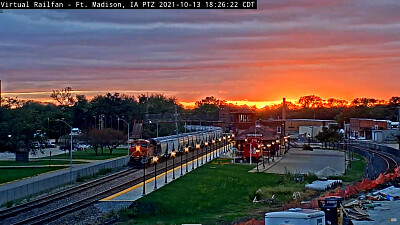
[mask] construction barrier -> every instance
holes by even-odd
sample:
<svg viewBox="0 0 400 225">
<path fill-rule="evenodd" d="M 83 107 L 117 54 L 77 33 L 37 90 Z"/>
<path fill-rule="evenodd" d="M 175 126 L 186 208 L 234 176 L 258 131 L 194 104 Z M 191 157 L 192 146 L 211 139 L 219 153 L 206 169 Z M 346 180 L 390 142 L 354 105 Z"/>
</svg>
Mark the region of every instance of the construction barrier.
<svg viewBox="0 0 400 225">
<path fill-rule="evenodd" d="M 400 167 L 395 168 L 393 173 L 383 174 L 382 172 L 375 180 L 371 180 L 365 177 L 361 182 L 357 182 L 353 185 L 349 185 L 342 189 L 338 188 L 331 192 L 327 192 L 324 196 L 319 199 L 332 196 L 338 196 L 344 198 L 348 198 L 357 194 L 363 191 L 367 191 L 372 189 L 391 180 L 393 180 L 400 177 Z M 298 207 L 303 208 L 318 208 L 318 199 L 312 199 L 309 203 L 304 204 L 300 204 L 294 203 L 283 205 L 283 209 Z"/>
</svg>

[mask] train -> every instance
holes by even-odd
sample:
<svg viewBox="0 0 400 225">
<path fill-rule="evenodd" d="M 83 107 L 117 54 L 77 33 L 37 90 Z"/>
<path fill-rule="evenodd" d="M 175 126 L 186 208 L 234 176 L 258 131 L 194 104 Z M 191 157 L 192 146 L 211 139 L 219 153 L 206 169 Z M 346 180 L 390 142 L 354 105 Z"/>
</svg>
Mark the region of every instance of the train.
<svg viewBox="0 0 400 225">
<path fill-rule="evenodd" d="M 206 142 L 206 141 L 217 140 L 222 137 L 223 133 L 223 129 L 219 127 L 209 126 L 199 126 L 189 125 L 185 127 L 189 130 L 189 132 L 180 134 L 148 139 L 148 140 L 143 139 L 139 139 L 135 140 L 129 142 L 129 153 L 130 159 L 129 164 L 134 167 L 140 167 L 144 165 L 149 164 L 155 156 L 160 157 L 164 157 L 170 155 L 173 150 L 177 152 L 185 148 L 190 146 L 195 147 L 196 144 L 200 144 Z"/>
</svg>

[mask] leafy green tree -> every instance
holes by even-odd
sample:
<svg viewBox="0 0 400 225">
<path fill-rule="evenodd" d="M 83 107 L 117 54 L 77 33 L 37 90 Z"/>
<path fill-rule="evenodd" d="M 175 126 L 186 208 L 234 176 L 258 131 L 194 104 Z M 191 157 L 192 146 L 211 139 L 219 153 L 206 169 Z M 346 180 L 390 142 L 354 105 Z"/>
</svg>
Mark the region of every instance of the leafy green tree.
<svg viewBox="0 0 400 225">
<path fill-rule="evenodd" d="M 197 115 L 201 118 L 207 121 L 208 120 L 218 120 L 218 115 L 220 106 L 226 105 L 226 101 L 224 100 L 220 100 L 214 97 L 215 96 L 211 96 L 203 99 L 195 103 L 196 106 L 194 110 Z"/>
<path fill-rule="evenodd" d="M 338 143 L 341 139 L 341 134 L 335 129 L 330 128 L 326 127 L 323 127 L 322 132 L 320 132 L 316 135 L 316 139 L 318 140 L 325 145 L 325 148 L 327 148 L 327 144 L 330 143 Z"/>
<path fill-rule="evenodd" d="M 110 155 L 112 155 L 113 150 L 114 150 L 121 144 L 127 141 L 126 136 L 120 131 L 114 129 L 108 128 L 102 131 L 106 133 L 105 137 L 106 135 L 105 147 L 106 145 L 109 149 Z"/>
</svg>

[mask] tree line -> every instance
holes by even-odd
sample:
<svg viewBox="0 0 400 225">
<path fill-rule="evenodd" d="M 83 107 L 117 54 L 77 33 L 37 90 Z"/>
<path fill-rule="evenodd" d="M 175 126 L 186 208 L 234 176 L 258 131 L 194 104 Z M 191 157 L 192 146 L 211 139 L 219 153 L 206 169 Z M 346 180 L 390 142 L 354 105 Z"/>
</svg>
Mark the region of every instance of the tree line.
<svg viewBox="0 0 400 225">
<path fill-rule="evenodd" d="M 165 136 L 184 131 L 184 121 L 196 124 L 206 124 L 210 125 L 212 121 L 218 121 L 220 108 L 228 106 L 233 108 L 237 106 L 212 96 L 197 101 L 193 109 L 187 109 L 182 106 L 175 97 L 171 97 L 161 94 L 141 94 L 137 96 L 132 96 L 116 93 L 108 93 L 104 95 L 98 95 L 89 100 L 83 95 L 76 95 L 70 86 L 60 90 L 54 90 L 50 96 L 57 104 L 36 102 L 29 100 L 21 100 L 17 98 L 3 98 L 0 110 L 0 151 L 30 150 L 31 142 L 40 141 L 41 136 L 34 136 L 37 131 L 45 132 L 48 138 L 56 139 L 69 134 L 70 128 L 55 120 L 64 120 L 72 126 L 79 128 L 84 132 L 86 140 L 92 142 L 97 142 L 95 136 L 110 135 L 114 138 L 101 138 L 104 142 L 99 141 L 95 150 L 109 147 L 110 153 L 117 144 L 123 141 L 122 135 L 126 136 L 128 129 L 126 123 L 117 119 L 122 119 L 129 123 L 132 129 L 134 122 L 145 122 L 143 129 L 143 138 L 155 137 L 158 129 L 158 136 Z M 287 102 L 287 112 L 288 118 L 334 119 L 341 125 L 353 117 L 396 120 L 396 107 L 400 107 L 400 97 L 393 97 L 386 101 L 370 98 L 357 98 L 350 102 L 343 100 L 331 98 L 325 100 L 317 95 L 301 96 L 296 103 Z M 281 116 L 283 105 L 279 104 L 265 107 L 256 111 L 259 119 L 277 118 Z M 174 122 L 176 113 L 180 122 L 177 129 Z M 106 130 L 104 134 L 99 134 L 97 130 Z"/>
</svg>

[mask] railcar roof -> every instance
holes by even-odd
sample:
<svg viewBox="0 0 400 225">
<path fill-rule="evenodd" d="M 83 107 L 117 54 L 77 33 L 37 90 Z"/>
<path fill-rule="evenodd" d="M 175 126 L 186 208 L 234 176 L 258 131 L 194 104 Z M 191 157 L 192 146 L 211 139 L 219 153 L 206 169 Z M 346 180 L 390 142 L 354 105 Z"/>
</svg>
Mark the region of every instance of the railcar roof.
<svg viewBox="0 0 400 225">
<path fill-rule="evenodd" d="M 157 142 L 173 140 L 174 139 L 184 137 L 195 135 L 201 135 L 209 133 L 212 133 L 216 131 L 221 129 L 222 128 L 218 129 L 200 131 L 185 133 L 180 134 L 176 135 L 172 135 L 163 137 L 153 138 L 150 140 L 159 141 Z"/>
</svg>

